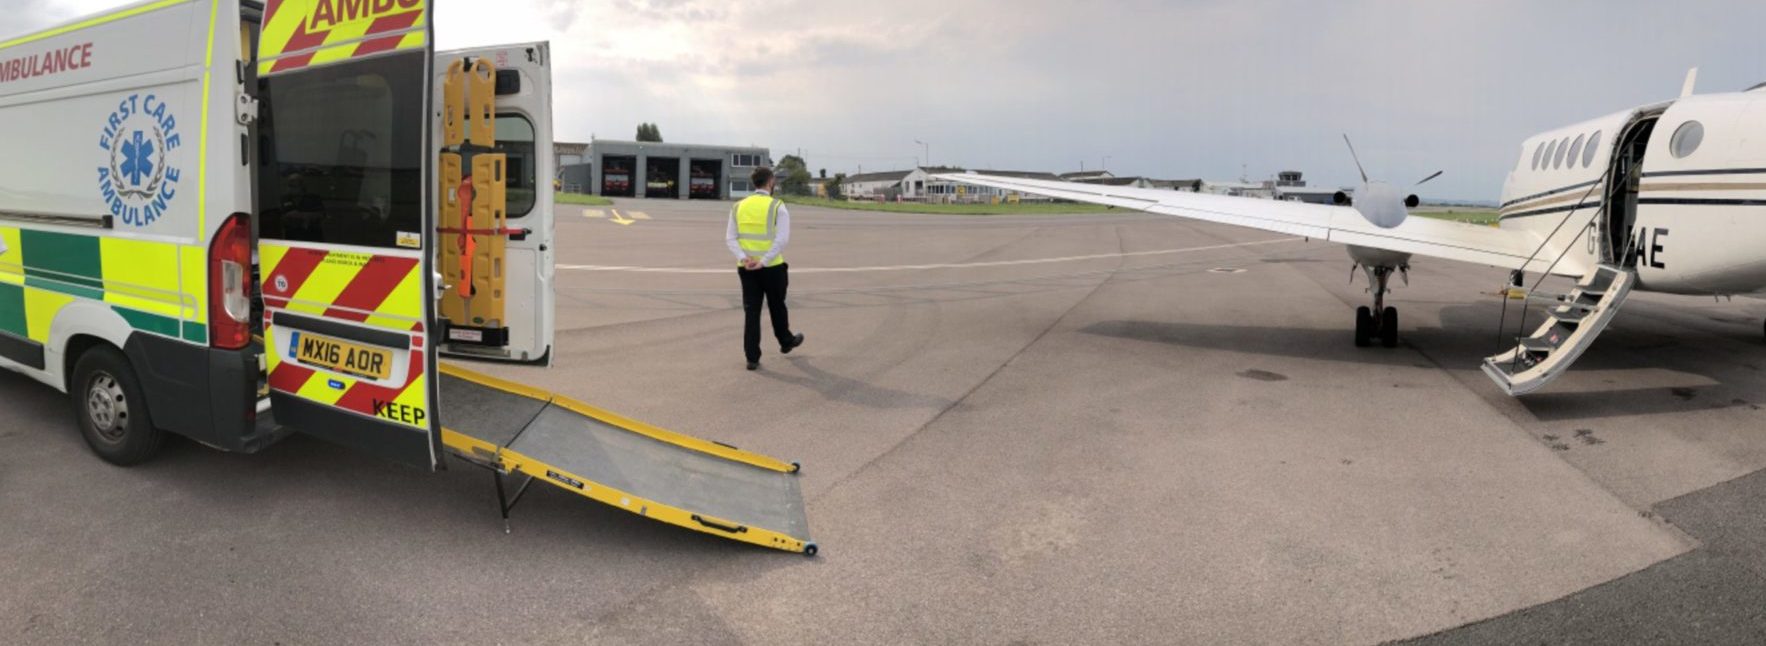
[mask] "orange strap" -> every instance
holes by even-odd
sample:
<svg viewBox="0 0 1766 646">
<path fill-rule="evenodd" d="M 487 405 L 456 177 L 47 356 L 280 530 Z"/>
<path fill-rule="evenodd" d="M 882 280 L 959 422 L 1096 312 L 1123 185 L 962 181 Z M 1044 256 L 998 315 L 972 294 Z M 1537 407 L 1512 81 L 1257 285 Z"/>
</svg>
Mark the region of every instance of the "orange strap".
<svg viewBox="0 0 1766 646">
<path fill-rule="evenodd" d="M 461 276 L 456 287 L 461 298 L 472 298 L 473 257 L 477 244 L 470 235 L 462 235 L 460 245 L 462 255 L 461 262 Z M 473 192 L 470 176 L 466 176 L 457 190 L 457 198 L 462 210 L 464 228 L 469 232 L 472 228 L 472 204 Z"/>
</svg>

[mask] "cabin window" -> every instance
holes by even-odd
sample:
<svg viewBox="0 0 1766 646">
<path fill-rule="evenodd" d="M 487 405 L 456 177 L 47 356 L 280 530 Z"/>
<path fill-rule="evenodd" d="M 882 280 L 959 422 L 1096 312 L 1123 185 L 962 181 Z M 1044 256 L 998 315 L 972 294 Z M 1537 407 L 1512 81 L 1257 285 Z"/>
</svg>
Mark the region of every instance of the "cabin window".
<svg viewBox="0 0 1766 646">
<path fill-rule="evenodd" d="M 1555 152 L 1553 154 L 1553 169 L 1561 168 L 1568 149 L 1569 140 L 1565 139 L 1558 142 Z"/>
<path fill-rule="evenodd" d="M 1542 142 L 1536 147 L 1532 161 L 1532 169 L 1537 171 L 1539 168 L 1542 156 L 1546 146 L 1546 142 Z"/>
<path fill-rule="evenodd" d="M 1590 167 L 1596 156 L 1602 137 L 1602 131 L 1597 131 L 1589 137 L 1583 152 L 1582 165 L 1586 168 Z"/>
<path fill-rule="evenodd" d="M 1566 157 L 1570 168 L 1574 168 L 1580 156 L 1584 138 L 1582 135 L 1578 135 L 1570 147 Z"/>
<path fill-rule="evenodd" d="M 1699 147 L 1702 142 L 1704 131 L 1702 124 L 1697 121 L 1688 121 L 1680 126 L 1673 134 L 1670 141 L 1670 153 L 1677 159 L 1686 157 L 1694 153 Z"/>
</svg>

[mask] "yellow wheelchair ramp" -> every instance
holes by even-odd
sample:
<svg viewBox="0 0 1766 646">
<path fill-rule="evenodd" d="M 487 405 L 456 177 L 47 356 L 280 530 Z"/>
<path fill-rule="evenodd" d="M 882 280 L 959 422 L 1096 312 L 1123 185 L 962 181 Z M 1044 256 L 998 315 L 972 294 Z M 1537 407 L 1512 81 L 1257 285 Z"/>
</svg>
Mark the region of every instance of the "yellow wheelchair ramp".
<svg viewBox="0 0 1766 646">
<path fill-rule="evenodd" d="M 532 483 L 541 482 L 655 520 L 733 540 L 814 556 L 818 547 L 809 537 L 807 516 L 797 477 L 799 465 L 657 428 L 558 395 L 469 371 L 449 364 L 440 365 L 440 411 L 444 445 L 452 454 L 494 471 L 504 520 Z M 503 487 L 506 475 L 524 482 L 511 497 Z"/>
</svg>

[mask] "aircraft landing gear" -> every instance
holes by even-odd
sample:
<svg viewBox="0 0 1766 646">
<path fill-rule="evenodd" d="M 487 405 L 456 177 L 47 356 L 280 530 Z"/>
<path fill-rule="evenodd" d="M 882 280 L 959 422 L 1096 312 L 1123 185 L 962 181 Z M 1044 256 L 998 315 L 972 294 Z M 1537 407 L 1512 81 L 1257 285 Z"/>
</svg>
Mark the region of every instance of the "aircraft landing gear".
<svg viewBox="0 0 1766 646">
<path fill-rule="evenodd" d="M 1372 307 L 1362 306 L 1357 309 L 1355 333 L 1355 346 L 1360 347 L 1369 347 L 1374 339 L 1378 339 L 1383 347 L 1392 348 L 1396 346 L 1398 337 L 1398 314 L 1396 307 L 1384 306 L 1384 295 L 1390 291 L 1388 287 L 1390 277 L 1396 272 L 1404 272 L 1407 267 L 1371 266 L 1361 267 L 1367 274 L 1374 303 Z"/>
</svg>

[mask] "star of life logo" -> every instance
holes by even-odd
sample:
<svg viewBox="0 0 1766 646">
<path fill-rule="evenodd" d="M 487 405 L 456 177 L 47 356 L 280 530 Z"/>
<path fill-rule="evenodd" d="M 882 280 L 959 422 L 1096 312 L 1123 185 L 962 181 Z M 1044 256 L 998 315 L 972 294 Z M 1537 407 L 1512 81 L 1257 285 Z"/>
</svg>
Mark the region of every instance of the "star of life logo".
<svg viewBox="0 0 1766 646">
<path fill-rule="evenodd" d="M 164 100 L 153 94 L 133 94 L 121 100 L 105 122 L 99 137 L 99 146 L 105 163 L 97 168 L 99 189 L 110 214 L 125 225 L 139 228 L 151 225 L 164 215 L 177 194 L 182 171 L 172 164 L 171 152 L 180 148 L 182 143 L 175 116 Z"/>
</svg>

